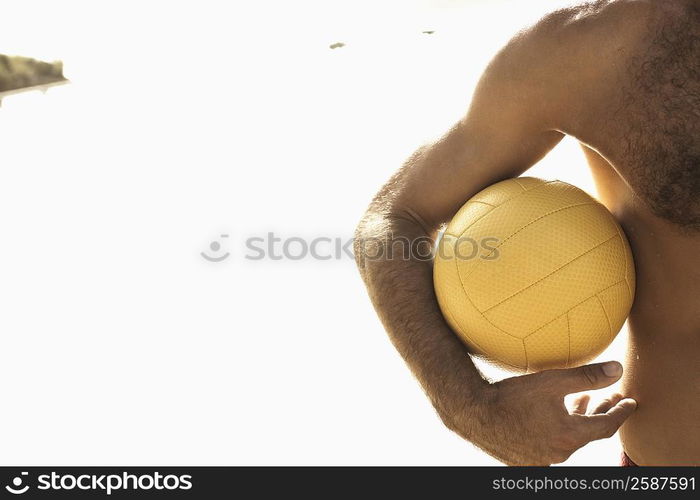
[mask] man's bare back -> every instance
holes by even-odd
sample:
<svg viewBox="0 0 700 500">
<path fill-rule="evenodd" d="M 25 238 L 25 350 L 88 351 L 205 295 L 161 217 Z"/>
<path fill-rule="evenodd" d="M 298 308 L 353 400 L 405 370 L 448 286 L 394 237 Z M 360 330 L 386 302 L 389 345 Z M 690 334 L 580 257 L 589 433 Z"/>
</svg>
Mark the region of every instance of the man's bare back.
<svg viewBox="0 0 700 500">
<path fill-rule="evenodd" d="M 387 232 L 408 236 L 432 235 L 476 191 L 503 178 L 521 174 L 557 144 L 565 133 L 579 140 L 593 172 L 602 202 L 617 216 L 631 242 L 637 269 L 636 299 L 629 321 L 631 338 L 623 382 L 623 396 L 636 399 L 637 409 L 619 395 L 592 412 L 597 417 L 611 416 L 604 432 L 585 428 L 593 419 L 583 420 L 576 409 L 568 420 L 555 409 L 540 418 L 562 431 L 553 439 L 542 434 L 543 445 L 514 437 L 497 439 L 486 436 L 504 412 L 514 414 L 503 419 L 537 419 L 529 414 L 516 415 L 516 390 L 553 384 L 576 393 L 564 380 L 577 371 L 514 378 L 485 387 L 469 366 L 459 362 L 464 353 L 448 338 L 443 321 L 435 317 L 432 292 L 414 292 L 391 298 L 387 295 L 408 284 L 396 276 L 408 273 L 414 287 L 430 274 L 427 269 L 386 262 L 362 266 L 362 272 L 376 307 L 392 339 L 424 387 L 446 425 L 507 463 L 553 463 L 587 442 L 610 434 L 625 420 L 621 433 L 624 448 L 633 461 L 643 465 L 700 465 L 700 179 L 700 0 L 620 0 L 597 2 L 555 12 L 515 38 L 491 63 L 478 87 L 467 116 L 437 143 L 417 152 L 379 194 L 357 232 L 361 239 Z M 610 384 L 602 373 L 586 368 L 593 389 Z M 585 410 L 586 400 L 577 403 Z"/>
</svg>

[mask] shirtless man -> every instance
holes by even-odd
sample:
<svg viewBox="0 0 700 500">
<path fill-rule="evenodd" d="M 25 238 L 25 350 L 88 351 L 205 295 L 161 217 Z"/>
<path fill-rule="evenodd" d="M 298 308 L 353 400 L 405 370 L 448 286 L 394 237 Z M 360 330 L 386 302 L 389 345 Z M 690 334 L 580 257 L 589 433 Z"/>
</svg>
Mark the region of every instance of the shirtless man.
<svg viewBox="0 0 700 500">
<path fill-rule="evenodd" d="M 527 31 L 520 32 L 495 56 L 477 86 L 468 114 L 438 141 L 418 150 L 379 192 L 356 231 L 358 262 L 372 300 L 391 339 L 423 387 L 447 427 L 507 464 L 545 465 L 564 461 L 577 449 L 592 440 L 610 437 L 619 427 L 625 453 L 639 465 L 700 465 L 700 0 L 608 0 L 553 12 Z M 579 397 L 571 413 L 563 405 L 564 394 L 606 387 L 623 377 L 621 365 L 616 362 L 517 376 L 493 383 L 485 380 L 474 366 L 465 347 L 446 325 L 433 294 L 432 263 L 419 259 L 363 259 L 364 242 L 400 237 L 415 240 L 434 235 L 473 194 L 498 181 L 522 174 L 551 150 L 567 134 L 579 140 L 595 177 L 600 198 L 623 226 L 635 255 L 637 278 L 636 298 L 629 320 L 630 340 L 622 391 L 587 412 L 587 396 Z"/>
</svg>

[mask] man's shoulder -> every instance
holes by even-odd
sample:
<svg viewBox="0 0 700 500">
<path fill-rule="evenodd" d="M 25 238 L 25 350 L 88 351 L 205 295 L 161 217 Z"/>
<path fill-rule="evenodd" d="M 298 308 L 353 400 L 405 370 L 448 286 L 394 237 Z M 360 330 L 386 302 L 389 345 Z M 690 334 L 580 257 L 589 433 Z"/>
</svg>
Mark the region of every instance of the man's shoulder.
<svg viewBox="0 0 700 500">
<path fill-rule="evenodd" d="M 696 0 L 596 0 L 576 4 L 550 12 L 546 15 L 529 30 L 533 37 L 554 38 L 561 42 L 577 43 L 582 38 L 594 38 L 604 42 L 602 35 L 613 36 L 644 36 L 650 28 L 671 23 L 686 17 L 692 12 L 697 12 L 700 7 L 700 1 Z"/>
<path fill-rule="evenodd" d="M 596 0 L 558 9 L 547 14 L 531 26 L 518 32 L 504 48 L 497 59 L 505 66 L 519 69 L 529 77 L 538 77 L 543 86 L 554 87 L 577 82 L 584 85 L 618 81 L 618 78 L 608 78 L 625 68 L 647 48 L 654 33 L 664 26 L 674 24 L 676 20 L 688 17 L 690 11 L 697 11 L 700 7 L 700 0 Z"/>
<path fill-rule="evenodd" d="M 491 70 L 501 76 L 509 76 L 511 83 L 521 80 L 527 83 L 537 82 L 540 87 L 548 92 L 561 92 L 572 84 L 588 85 L 591 80 L 601 81 L 601 71 L 617 66 L 641 44 L 648 25 L 659 9 L 654 2 L 647 0 L 595 0 L 552 11 L 530 26 L 518 32 L 494 59 Z"/>
</svg>

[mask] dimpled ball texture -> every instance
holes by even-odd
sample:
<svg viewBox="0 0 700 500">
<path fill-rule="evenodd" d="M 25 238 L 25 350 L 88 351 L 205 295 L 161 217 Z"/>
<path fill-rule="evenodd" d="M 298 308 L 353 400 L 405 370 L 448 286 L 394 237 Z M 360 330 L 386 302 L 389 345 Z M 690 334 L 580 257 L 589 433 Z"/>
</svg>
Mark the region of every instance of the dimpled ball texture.
<svg viewBox="0 0 700 500">
<path fill-rule="evenodd" d="M 452 219 L 438 245 L 434 265 L 434 285 L 439 304 L 446 321 L 473 353 L 512 371 L 531 372 L 546 369 L 578 366 L 595 358 L 611 343 L 623 325 L 633 302 L 635 286 L 635 275 L 632 254 L 625 235 L 609 211 L 581 189 L 563 182 L 521 177 L 500 182 L 481 191 L 467 202 Z"/>
</svg>

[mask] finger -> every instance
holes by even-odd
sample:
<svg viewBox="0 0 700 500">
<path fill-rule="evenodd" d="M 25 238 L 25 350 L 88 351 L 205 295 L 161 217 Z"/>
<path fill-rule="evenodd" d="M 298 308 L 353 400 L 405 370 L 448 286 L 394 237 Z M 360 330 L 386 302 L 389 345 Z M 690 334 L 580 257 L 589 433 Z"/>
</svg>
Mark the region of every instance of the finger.
<svg viewBox="0 0 700 500">
<path fill-rule="evenodd" d="M 572 408 L 572 413 L 574 414 L 585 415 L 590 400 L 590 396 L 586 394 L 580 396 L 575 399 Z"/>
<path fill-rule="evenodd" d="M 591 411 L 591 415 L 606 413 L 607 412 L 620 401 L 624 398 L 621 394 L 616 393 L 611 396 L 607 398 L 602 401 Z"/>
<path fill-rule="evenodd" d="M 556 390 L 562 395 L 607 387 L 617 381 L 621 377 L 623 370 L 621 364 L 615 361 L 588 365 L 570 369 L 549 370 L 548 377 L 551 378 Z"/>
<path fill-rule="evenodd" d="M 581 416 L 584 429 L 586 429 L 588 440 L 593 440 L 611 437 L 631 414 L 635 411 L 637 405 L 636 401 L 630 398 L 625 398 L 620 401 L 605 413 L 596 415 L 585 416 Z"/>
</svg>

